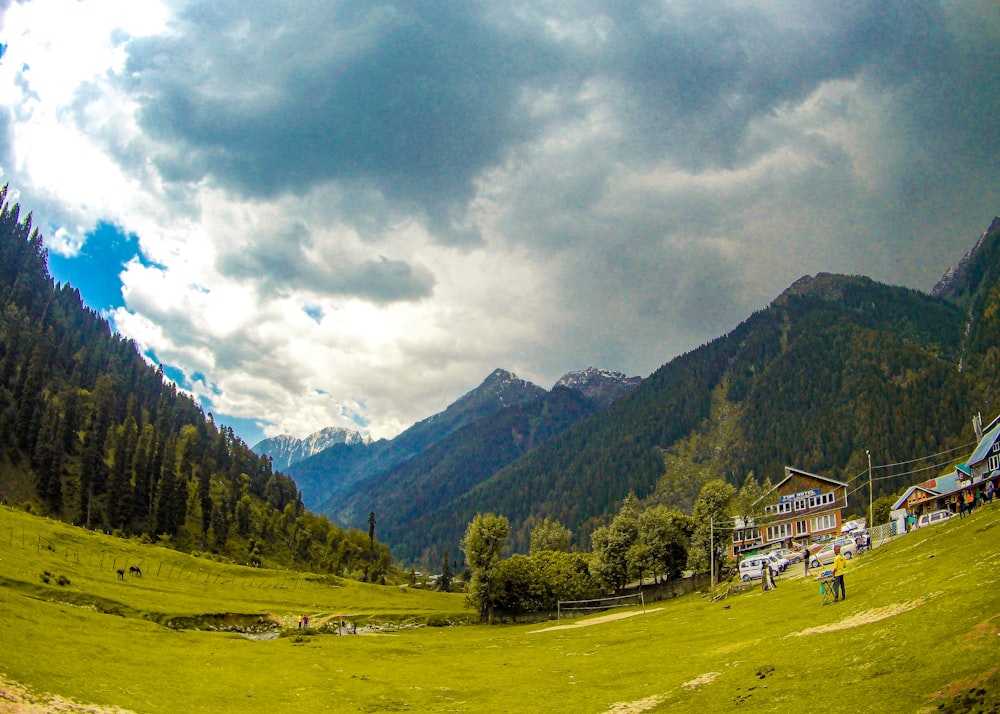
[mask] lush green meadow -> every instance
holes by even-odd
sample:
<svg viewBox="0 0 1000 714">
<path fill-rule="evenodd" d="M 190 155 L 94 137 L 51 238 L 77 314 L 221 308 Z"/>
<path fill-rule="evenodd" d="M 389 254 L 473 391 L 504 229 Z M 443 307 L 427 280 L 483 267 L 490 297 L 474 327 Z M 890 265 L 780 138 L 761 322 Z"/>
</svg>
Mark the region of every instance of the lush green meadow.
<svg viewBox="0 0 1000 714">
<path fill-rule="evenodd" d="M 647 606 L 645 613 L 588 624 L 423 626 L 471 619 L 460 596 L 232 566 L 92 533 L 6 509 L 0 510 L 0 666 L 5 681 L 27 685 L 39 700 L 45 692 L 92 705 L 116 706 L 139 712 L 356 711 L 578 712 L 639 711 L 909 712 L 938 710 L 969 711 L 969 699 L 998 704 L 1000 641 L 1000 503 L 963 518 L 908 535 L 851 561 L 845 602 L 823 607 L 816 583 L 787 573 L 773 592 L 761 593 L 759 588 L 714 602 L 701 593 Z M 281 621 L 286 627 L 283 637 L 256 640 L 235 632 L 177 628 L 177 623 L 225 624 L 224 614 Z M 304 635 L 294 625 L 303 613 L 317 626 L 332 618 L 405 625 L 357 636 L 324 635 L 322 626 Z M 116 578 L 116 568 L 139 564 L 144 577 Z"/>
</svg>

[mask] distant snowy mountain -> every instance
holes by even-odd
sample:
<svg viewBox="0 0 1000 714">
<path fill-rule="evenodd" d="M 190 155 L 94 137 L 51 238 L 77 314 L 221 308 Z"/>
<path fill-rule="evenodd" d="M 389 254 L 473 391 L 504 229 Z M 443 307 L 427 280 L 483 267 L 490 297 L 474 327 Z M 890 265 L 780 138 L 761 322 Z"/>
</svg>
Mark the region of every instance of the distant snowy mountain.
<svg viewBox="0 0 1000 714">
<path fill-rule="evenodd" d="M 272 458 L 274 470 L 285 471 L 292 465 L 339 444 L 368 444 L 372 442 L 371 437 L 362 435 L 359 432 L 339 427 L 327 427 L 301 439 L 286 434 L 263 440 L 253 447 L 253 451 L 260 455 L 267 455 Z"/>
<path fill-rule="evenodd" d="M 553 388 L 563 386 L 577 391 L 595 403 L 600 410 L 605 409 L 617 400 L 639 385 L 643 379 L 637 376 L 629 377 L 620 372 L 588 367 L 587 369 L 569 372 L 558 380 Z"/>
</svg>

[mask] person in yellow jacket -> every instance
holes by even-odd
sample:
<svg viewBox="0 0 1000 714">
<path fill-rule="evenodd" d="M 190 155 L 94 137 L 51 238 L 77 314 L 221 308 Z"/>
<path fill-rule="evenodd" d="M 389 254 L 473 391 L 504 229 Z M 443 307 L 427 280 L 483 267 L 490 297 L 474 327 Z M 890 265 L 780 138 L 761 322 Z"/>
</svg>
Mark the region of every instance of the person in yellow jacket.
<svg viewBox="0 0 1000 714">
<path fill-rule="evenodd" d="M 833 563 L 833 579 L 834 603 L 841 599 L 846 600 L 846 593 L 844 581 L 844 575 L 847 565 L 847 560 L 841 553 L 841 549 L 839 545 L 834 547 L 835 557 Z"/>
</svg>

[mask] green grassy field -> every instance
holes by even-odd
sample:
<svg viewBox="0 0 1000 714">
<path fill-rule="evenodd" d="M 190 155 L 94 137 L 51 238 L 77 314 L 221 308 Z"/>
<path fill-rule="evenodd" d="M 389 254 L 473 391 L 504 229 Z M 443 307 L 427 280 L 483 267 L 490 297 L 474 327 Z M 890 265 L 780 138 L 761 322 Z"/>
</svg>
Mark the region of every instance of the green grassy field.
<svg viewBox="0 0 1000 714">
<path fill-rule="evenodd" d="M 753 590 L 715 602 L 699 593 L 647 606 L 644 614 L 567 628 L 550 624 L 397 627 L 363 635 L 301 634 L 294 621 L 305 613 L 319 626 L 332 617 L 407 625 L 471 619 L 460 596 L 361 584 L 293 573 L 242 568 L 94 534 L 4 508 L 0 512 L 0 669 L 6 682 L 24 684 L 40 702 L 46 693 L 83 703 L 146 712 L 348 711 L 583 712 L 697 711 L 860 712 L 970 711 L 992 711 L 1000 704 L 1000 503 L 910 535 L 853 560 L 847 574 L 847 602 L 822 607 L 817 583 L 785 575 L 774 592 Z M 256 618 L 283 621 L 286 637 L 255 640 L 234 632 L 181 629 L 166 624 L 245 622 Z M 116 567 L 139 563 L 144 577 L 117 580 Z"/>
</svg>

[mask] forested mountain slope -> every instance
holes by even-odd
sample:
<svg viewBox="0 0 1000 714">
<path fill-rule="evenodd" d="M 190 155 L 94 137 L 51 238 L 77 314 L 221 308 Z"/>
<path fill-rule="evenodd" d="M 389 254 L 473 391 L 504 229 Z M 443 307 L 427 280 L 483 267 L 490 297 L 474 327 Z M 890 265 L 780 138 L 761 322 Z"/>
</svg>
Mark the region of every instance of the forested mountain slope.
<svg viewBox="0 0 1000 714">
<path fill-rule="evenodd" d="M 279 563 L 319 571 L 372 575 L 388 566 L 388 550 L 359 532 L 347 531 L 304 509 L 293 480 L 272 470 L 270 460 L 256 456 L 228 427 L 219 427 L 193 400 L 164 379 L 162 370 L 147 365 L 133 342 L 112 332 L 106 320 L 84 306 L 77 289 L 54 283 L 48 272 L 45 244 L 28 219 L 20 220 L 19 207 L 6 204 L 6 186 L 0 194 L 0 500 L 87 527 L 156 540 L 187 550 L 211 551 L 240 562 Z"/>
<path fill-rule="evenodd" d="M 392 440 L 380 440 L 374 443 L 340 444 L 290 466 L 287 471 L 298 483 L 306 502 L 326 513 L 333 512 L 358 482 L 382 474 L 419 455 L 462 427 L 517 405 L 544 396 L 546 390 L 502 369 L 496 369 L 477 387 L 456 400 L 443 411 L 417 423 Z M 365 521 L 369 511 L 363 508 Z"/>
<path fill-rule="evenodd" d="M 570 427 L 597 412 L 599 406 L 574 389 L 557 387 L 542 396 L 467 425 L 415 457 L 382 474 L 377 474 L 354 485 L 341 501 L 329 500 L 322 509 L 344 523 L 360 523 L 371 510 L 380 515 L 380 534 L 385 541 L 393 543 L 396 552 L 411 558 L 418 555 L 438 564 L 440 552 L 414 553 L 413 548 L 423 544 L 423 533 L 412 529 L 413 522 L 462 496 L 501 469 Z M 451 547 L 450 552 L 457 555 L 458 547 Z"/>
<path fill-rule="evenodd" d="M 970 417 L 980 411 L 991 416 L 999 408 L 996 373 L 998 334 L 996 223 L 980 247 L 961 298 L 943 298 L 874 282 L 866 277 L 823 274 L 802 279 L 729 333 L 662 366 L 628 396 L 535 449 L 447 505 L 405 519 L 406 542 L 392 541 L 399 557 L 410 558 L 445 549 L 455 551 L 466 525 L 479 512 L 498 512 L 511 519 L 514 549 L 525 551 L 531 523 L 542 517 L 554 518 L 573 529 L 577 543 L 586 546 L 590 531 L 615 509 L 630 489 L 647 501 L 677 505 L 678 484 L 721 476 L 739 485 L 751 471 L 759 478 L 780 479 L 786 465 L 849 481 L 867 469 L 867 449 L 877 465 L 907 463 L 897 468 L 879 470 L 873 496 L 890 494 L 943 468 L 952 450 L 974 440 Z M 867 488 L 855 492 L 853 503 L 867 502 Z"/>
</svg>

